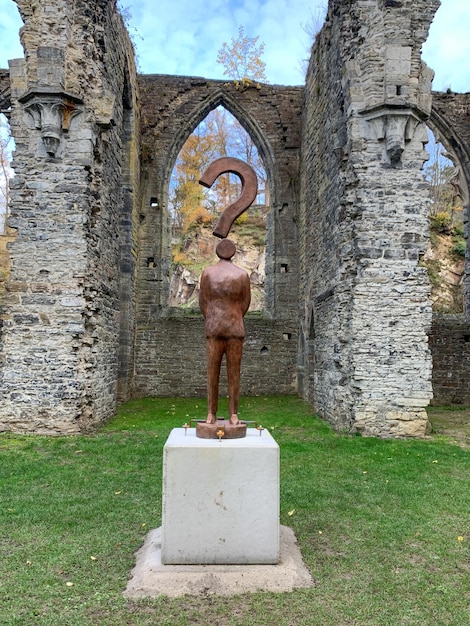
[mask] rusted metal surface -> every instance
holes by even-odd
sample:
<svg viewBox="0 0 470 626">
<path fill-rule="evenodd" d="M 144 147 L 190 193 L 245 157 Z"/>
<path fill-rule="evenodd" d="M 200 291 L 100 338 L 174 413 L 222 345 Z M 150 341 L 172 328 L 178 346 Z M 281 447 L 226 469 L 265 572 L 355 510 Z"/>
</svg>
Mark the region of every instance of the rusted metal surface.
<svg viewBox="0 0 470 626">
<path fill-rule="evenodd" d="M 219 175 L 229 172 L 238 175 L 242 182 L 242 190 L 239 199 L 224 210 L 213 232 L 215 236 L 222 238 L 215 251 L 220 260 L 216 265 L 206 268 L 201 277 L 199 304 L 205 319 L 205 328 L 207 355 L 207 389 L 208 413 L 206 423 L 197 424 L 196 435 L 205 438 L 237 438 L 246 436 L 246 424 L 242 424 L 238 417 L 240 382 L 240 371 L 245 333 L 243 318 L 249 307 L 251 297 L 250 282 L 247 272 L 233 264 L 231 260 L 237 250 L 232 240 L 226 238 L 235 219 L 248 209 L 256 197 L 257 191 L 257 177 L 252 167 L 237 158 L 223 157 L 211 163 L 199 181 L 204 186 L 211 187 Z M 219 384 L 221 363 L 225 354 L 226 359 L 229 399 L 229 421 L 217 418 Z"/>
<path fill-rule="evenodd" d="M 239 159 L 231 157 L 223 157 L 212 162 L 204 173 L 199 182 L 203 186 L 210 188 L 218 177 L 222 174 L 227 173 L 232 173 L 236 175 L 240 178 L 242 185 L 241 195 L 236 201 L 224 210 L 213 232 L 214 235 L 220 238 L 226 238 L 234 221 L 244 212 L 249 208 L 256 198 L 258 187 L 256 174 L 251 166 Z"/>
<path fill-rule="evenodd" d="M 246 437 L 247 427 L 246 423 L 242 422 L 235 424 L 230 423 L 230 421 L 219 417 L 214 424 L 210 424 L 206 422 L 198 422 L 196 425 L 196 436 L 200 438 L 211 439 L 229 439 L 242 438 Z"/>
<path fill-rule="evenodd" d="M 218 394 L 221 362 L 224 355 L 226 356 L 229 402 L 230 424 L 239 424 L 238 415 L 240 380 L 240 369 L 245 333 L 243 318 L 248 309 L 251 297 L 249 276 L 246 271 L 233 264 L 231 260 L 235 252 L 235 245 L 230 239 L 224 239 L 218 244 L 216 252 L 219 259 L 218 263 L 205 269 L 201 277 L 199 304 L 205 319 L 205 327 L 207 354 L 207 386 L 208 408 L 207 423 L 213 424 L 217 421 Z"/>
</svg>

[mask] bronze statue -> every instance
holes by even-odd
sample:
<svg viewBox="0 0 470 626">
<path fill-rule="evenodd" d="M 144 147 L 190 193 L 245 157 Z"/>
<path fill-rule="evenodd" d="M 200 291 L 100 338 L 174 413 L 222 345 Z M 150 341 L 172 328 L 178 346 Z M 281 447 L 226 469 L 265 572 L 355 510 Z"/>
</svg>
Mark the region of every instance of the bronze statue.
<svg viewBox="0 0 470 626">
<path fill-rule="evenodd" d="M 240 384 L 240 370 L 245 332 L 243 318 L 247 311 L 251 300 L 250 281 L 247 272 L 232 263 L 236 248 L 234 242 L 226 238 L 235 219 L 251 205 L 257 195 L 257 179 L 254 170 L 247 164 L 235 158 L 224 157 L 213 162 L 208 168 L 199 182 L 207 187 L 211 186 L 220 174 L 228 172 L 234 173 L 240 177 L 242 184 L 241 194 L 238 200 L 224 210 L 213 232 L 215 236 L 222 238 L 216 249 L 216 253 L 219 258 L 218 263 L 205 269 L 201 275 L 199 304 L 205 320 L 205 329 L 207 353 L 207 389 L 208 411 L 206 422 L 197 424 L 196 432 L 197 436 L 207 438 L 220 437 L 244 437 L 246 433 L 246 424 L 240 422 L 238 415 Z M 219 384 L 221 363 L 225 353 L 226 358 L 230 416 L 228 422 L 217 417 Z"/>
<path fill-rule="evenodd" d="M 240 379 L 240 369 L 245 333 L 243 318 L 249 307 L 251 297 L 249 276 L 246 271 L 233 264 L 231 260 L 236 251 L 235 244 L 229 239 L 223 239 L 217 246 L 216 253 L 219 258 L 218 263 L 205 269 L 201 277 L 199 304 L 205 319 L 205 329 L 207 353 L 207 386 L 208 414 L 206 423 L 212 424 L 216 423 L 217 417 L 219 381 L 221 364 L 224 353 L 226 355 L 229 401 L 230 424 L 235 425 L 239 423 L 238 414 Z"/>
</svg>

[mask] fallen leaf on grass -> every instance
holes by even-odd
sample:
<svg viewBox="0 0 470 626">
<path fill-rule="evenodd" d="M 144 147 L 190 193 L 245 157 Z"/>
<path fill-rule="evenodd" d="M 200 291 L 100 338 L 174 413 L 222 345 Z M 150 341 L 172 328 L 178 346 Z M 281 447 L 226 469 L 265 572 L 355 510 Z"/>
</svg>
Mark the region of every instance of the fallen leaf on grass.
<svg viewBox="0 0 470 626">
<path fill-rule="evenodd" d="M 292 510 L 288 512 L 288 516 L 293 516 L 295 514 L 296 510 L 294 509 L 292 509 Z"/>
</svg>

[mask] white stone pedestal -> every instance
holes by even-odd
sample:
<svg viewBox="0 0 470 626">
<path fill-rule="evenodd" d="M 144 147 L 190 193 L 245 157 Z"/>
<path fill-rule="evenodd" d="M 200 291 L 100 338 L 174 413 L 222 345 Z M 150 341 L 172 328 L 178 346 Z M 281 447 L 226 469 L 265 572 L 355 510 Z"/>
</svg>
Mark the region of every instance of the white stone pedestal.
<svg viewBox="0 0 470 626">
<path fill-rule="evenodd" d="M 261 434 L 255 429 L 248 429 L 246 438 L 220 441 L 196 438 L 195 429 L 176 428 L 172 431 L 164 447 L 163 476 L 162 564 L 276 564 L 279 560 L 280 527 L 279 522 L 279 447 L 266 429 Z"/>
</svg>

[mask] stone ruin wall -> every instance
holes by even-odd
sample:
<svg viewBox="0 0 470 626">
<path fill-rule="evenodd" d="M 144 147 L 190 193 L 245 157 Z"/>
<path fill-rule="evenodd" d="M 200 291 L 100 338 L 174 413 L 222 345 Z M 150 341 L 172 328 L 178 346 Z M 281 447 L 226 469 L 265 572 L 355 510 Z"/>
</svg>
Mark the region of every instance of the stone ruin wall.
<svg viewBox="0 0 470 626">
<path fill-rule="evenodd" d="M 266 311 L 261 315 L 248 315 L 246 319 L 247 331 L 243 360 L 241 394 L 295 393 L 297 386 L 296 365 L 297 343 L 298 257 L 296 220 L 298 212 L 298 181 L 300 146 L 300 126 L 303 88 L 265 85 L 238 90 L 233 82 L 209 80 L 203 78 L 149 75 L 139 77 L 142 108 L 142 202 L 139 219 L 140 251 L 137 270 L 138 290 L 136 304 L 135 364 L 132 392 L 134 396 L 159 395 L 205 395 L 206 359 L 202 315 L 180 317 L 182 313 L 168 306 L 170 271 L 170 236 L 168 198 L 168 188 L 173 167 L 180 150 L 189 135 L 213 108 L 222 105 L 240 121 L 254 141 L 263 160 L 270 183 L 271 209 L 267 229 Z"/>
<path fill-rule="evenodd" d="M 12 61 L 9 72 L 0 71 L 1 108 L 12 105 L 11 124 L 16 143 L 11 222 L 19 234 L 11 247 L 12 270 L 0 339 L 0 428 L 31 432 L 77 432 L 112 415 L 117 401 L 144 395 L 205 395 L 205 362 L 202 316 L 184 317 L 166 307 L 170 264 L 169 248 L 168 183 L 174 161 L 187 136 L 212 108 L 222 103 L 248 130 L 266 163 L 273 207 L 268 226 L 268 308 L 264 316 L 248 317 L 241 393 L 295 393 L 297 388 L 335 428 L 382 436 L 423 435 L 427 424 L 424 409 L 431 396 L 431 358 L 426 339 L 432 322 L 427 277 L 417 261 L 429 243 L 422 176 L 424 123 L 430 112 L 430 74 L 420 61 L 420 47 L 439 2 L 379 0 L 330 1 L 328 20 L 314 47 L 305 89 L 273 86 L 237 91 L 232 83 L 187 77 L 140 76 L 137 83 L 131 46 L 113 0 L 39 3 L 17 0 L 26 26 L 21 35 L 28 59 Z M 459 383 L 468 379 L 468 319 L 434 319 L 430 344 L 435 364 L 434 395 L 455 402 L 468 401 Z M 434 122 L 449 137 L 463 138 L 456 148 L 468 183 L 468 125 L 461 113 L 468 110 L 468 96 L 437 95 Z M 47 155 L 48 125 L 60 110 L 59 144 L 55 156 Z"/>
<path fill-rule="evenodd" d="M 392 436 L 424 435 L 427 425 L 425 408 L 431 398 L 431 356 L 426 339 L 432 322 L 427 273 L 418 263 L 428 244 L 427 210 L 421 169 L 426 156 L 422 145 L 426 140 L 425 122 L 431 111 L 430 83 L 431 73 L 421 61 L 420 50 L 439 2 L 365 0 L 358 2 L 330 2 L 327 21 L 315 44 L 307 78 L 302 162 L 301 213 L 302 253 L 301 322 L 306 358 L 303 364 L 303 396 L 313 403 L 320 414 L 338 427 L 369 435 Z"/>
<path fill-rule="evenodd" d="M 204 417 L 206 389 L 206 354 L 203 319 L 201 315 L 179 317 L 157 317 L 152 324 L 138 328 L 140 355 L 136 373 L 133 396 L 138 397 L 154 396 L 183 397 L 194 397 L 204 399 L 199 403 L 200 413 L 199 417 Z M 262 395 L 295 394 L 297 390 L 296 351 L 296 326 L 294 321 L 264 319 L 256 316 L 245 318 L 246 333 L 241 374 L 241 396 Z M 226 373 L 224 364 L 221 371 L 220 390 L 221 397 L 227 395 Z"/>
<path fill-rule="evenodd" d="M 132 292 L 132 193 L 138 182 L 138 147 L 134 121 L 136 80 L 132 47 L 114 1 L 102 0 L 94 2 L 57 0 L 45 3 L 16 1 L 25 25 L 20 34 L 26 58 L 10 62 L 11 98 L 11 128 L 16 144 L 14 159 L 15 178 L 11 181 L 11 227 L 17 229 L 17 238 L 10 247 L 12 267 L 1 336 L 0 384 L 1 388 L 0 419 L 7 429 L 41 432 L 75 432 L 104 419 L 115 411 L 118 371 L 118 345 L 131 335 L 132 316 L 120 317 L 121 301 Z"/>
<path fill-rule="evenodd" d="M 434 394 L 432 403 L 437 405 L 470 404 L 470 324 L 468 318 L 463 315 L 434 314 L 432 327 L 429 340 L 433 358 L 433 390 Z"/>
</svg>

